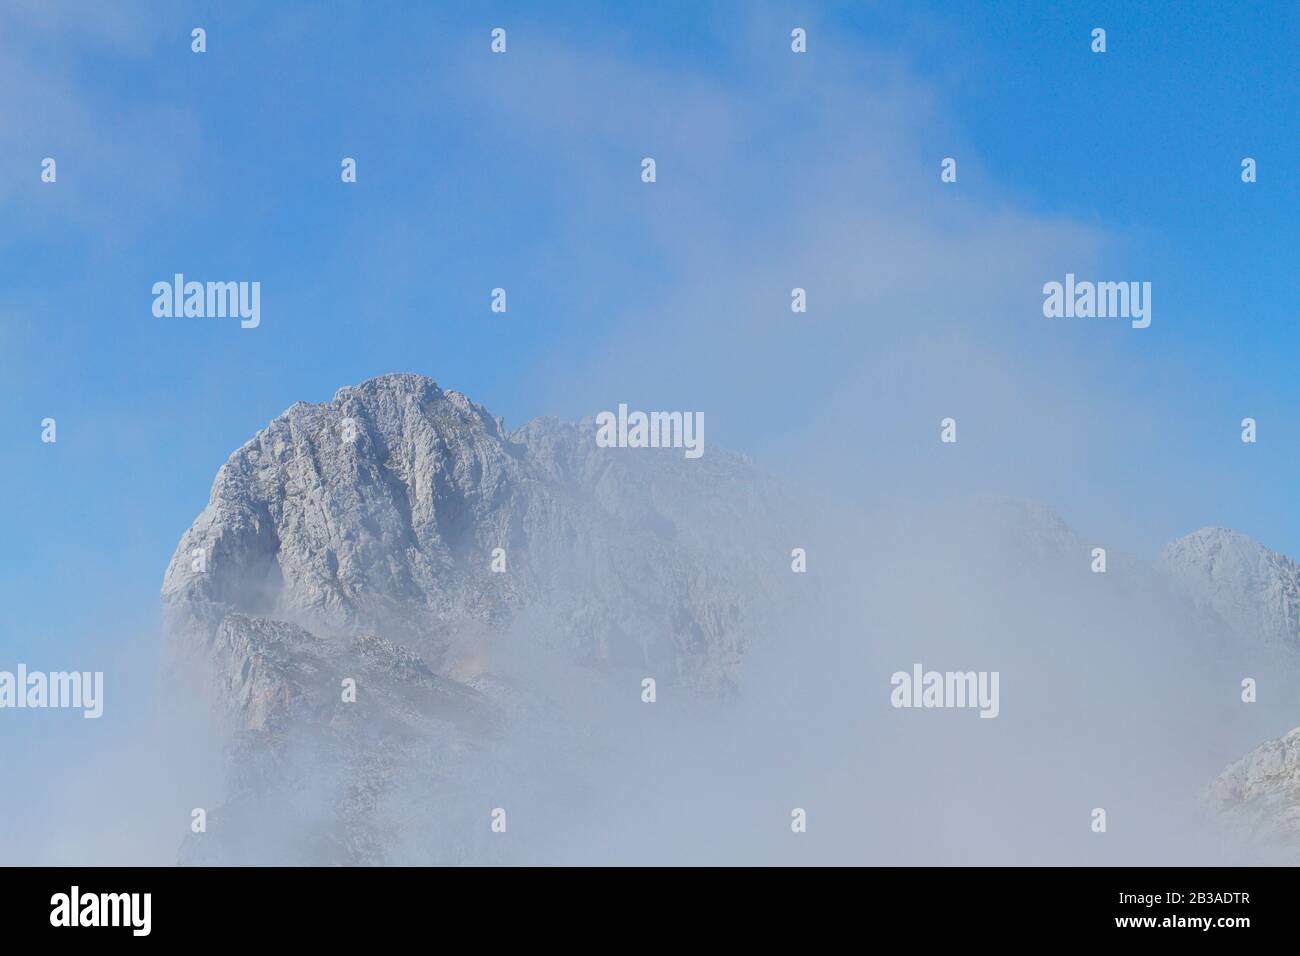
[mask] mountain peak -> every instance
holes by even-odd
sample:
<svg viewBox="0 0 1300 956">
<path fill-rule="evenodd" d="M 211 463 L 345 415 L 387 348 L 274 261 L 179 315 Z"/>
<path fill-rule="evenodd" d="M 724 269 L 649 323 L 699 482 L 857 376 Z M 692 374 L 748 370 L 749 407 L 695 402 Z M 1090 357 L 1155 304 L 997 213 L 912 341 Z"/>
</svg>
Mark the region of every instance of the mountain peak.
<svg viewBox="0 0 1300 956">
<path fill-rule="evenodd" d="M 1217 526 L 1205 526 L 1171 541 L 1164 547 L 1169 548 L 1176 545 L 1180 542 L 1203 542 L 1211 544 L 1222 544 L 1231 543 L 1259 548 L 1264 547 L 1247 535 L 1234 529 Z"/>
<path fill-rule="evenodd" d="M 577 658 L 609 662 L 654 659 L 689 682 L 729 683 L 746 617 L 741 611 L 780 548 L 767 540 L 700 587 L 720 539 L 731 540 L 733 518 L 741 535 L 769 533 L 755 499 L 734 500 L 734 489 L 769 481 L 734 456 L 714 455 L 705 463 L 603 449 L 584 430 L 549 419 L 507 434 L 489 411 L 421 374 L 390 373 L 339 389 L 330 403 L 296 403 L 236 450 L 218 472 L 209 503 L 181 540 L 166 574 L 162 595 L 181 632 L 209 644 L 226 615 L 241 614 L 290 622 L 318 635 L 371 630 L 408 643 L 435 668 L 455 666 L 458 644 L 474 633 L 499 631 L 524 608 L 551 616 L 554 632 Z M 709 535 L 696 530 L 710 514 L 720 523 Z"/>
<path fill-rule="evenodd" d="M 1167 543 L 1161 551 L 1158 563 L 1197 603 L 1214 611 L 1248 644 L 1300 647 L 1300 566 L 1286 556 L 1271 550 L 1239 531 L 1218 527 L 1205 527 Z"/>
<path fill-rule="evenodd" d="M 430 377 L 422 374 L 409 372 L 392 372 L 375 376 L 354 385 L 343 386 L 336 391 L 335 400 L 359 394 L 375 394 L 387 392 L 392 393 L 419 394 L 442 391 L 437 382 Z"/>
</svg>

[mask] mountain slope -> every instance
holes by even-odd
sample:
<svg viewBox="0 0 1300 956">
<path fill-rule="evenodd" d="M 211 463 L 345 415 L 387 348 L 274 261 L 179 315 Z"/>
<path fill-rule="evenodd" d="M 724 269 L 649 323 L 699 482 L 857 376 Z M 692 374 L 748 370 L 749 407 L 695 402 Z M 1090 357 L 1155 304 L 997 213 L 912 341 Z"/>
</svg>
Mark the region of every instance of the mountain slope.
<svg viewBox="0 0 1300 956">
<path fill-rule="evenodd" d="M 538 863 L 588 836 L 593 800 L 618 798 L 623 839 L 645 824 L 646 780 L 656 777 L 666 799 L 715 787 L 717 768 L 734 757 L 730 780 L 773 779 L 798 791 L 806 781 L 780 776 L 789 756 L 823 745 L 832 764 L 848 752 L 869 777 L 888 764 L 890 749 L 858 752 L 880 729 L 869 718 L 899 661 L 986 658 L 1014 677 L 1016 707 L 998 725 L 1020 735 L 1015 755 L 1063 737 L 1102 774 L 1113 771 L 1115 747 L 1097 743 L 1113 708 L 1087 692 L 1098 685 L 1142 717 L 1148 738 L 1179 742 L 1179 794 L 1192 796 L 1208 751 L 1179 706 L 1223 680 L 1218 653 L 1226 648 L 1295 652 L 1296 565 L 1234 532 L 1207 529 L 1169 543 L 1156 566 L 1115 552 L 1105 575 L 1093 574 L 1091 547 L 1043 505 L 1013 499 L 816 506 L 736 455 L 712 448 L 695 460 L 677 450 L 598 448 L 593 424 L 538 419 L 510 432 L 482 407 L 420 375 L 388 375 L 341 390 L 326 404 L 295 404 L 233 453 L 217 474 L 208 504 L 184 534 L 164 576 L 163 597 L 172 647 L 217 704 L 229 745 L 223 792 L 195 796 L 209 810 L 208 830 L 188 837 L 181 858 L 189 863 L 476 863 L 528 859 L 527 836 L 495 841 L 485 822 L 493 807 L 531 815 Z M 1293 734 L 1238 761 L 1211 789 L 1210 804 L 1258 831 L 1295 822 L 1300 796 Z M 751 685 L 739 737 L 715 736 L 709 751 L 695 742 L 720 728 L 715 702 Z M 816 574 L 791 574 L 791 548 L 809 546 Z M 1170 746 L 1138 743 L 1122 752 L 1134 767 Z M 1144 674 L 1176 664 L 1156 704 Z M 658 683 L 658 707 L 640 703 L 646 676 Z M 960 742 L 941 734 L 927 743 L 937 753 Z M 765 797 L 730 791 L 730 804 Z M 1220 702 L 1216 726 L 1236 712 Z M 1237 736 L 1215 762 L 1240 751 Z M 1007 755 L 1007 772 L 1031 769 Z"/>
<path fill-rule="evenodd" d="M 475 640 L 505 626 L 522 607 L 544 616 L 570 652 L 592 661 L 663 667 L 683 680 L 711 686 L 733 680 L 754 583 L 784 567 L 788 539 L 773 534 L 767 522 L 777 495 L 775 485 L 737 456 L 711 449 L 701 460 L 686 460 L 672 450 L 596 448 L 590 428 L 540 420 L 508 435 L 484 409 L 418 375 L 387 375 L 339 392 L 328 405 L 295 405 L 232 455 L 219 472 L 208 505 L 183 537 L 167 570 L 162 593 L 174 633 L 205 644 L 228 613 L 240 613 L 294 622 L 314 632 L 376 630 L 411 643 L 434 670 L 445 672 L 486 651 Z M 200 552 L 207 569 L 192 570 Z"/>
<path fill-rule="evenodd" d="M 550 668 L 585 667 L 590 682 L 613 681 L 636 701 L 643 676 L 690 694 L 724 692 L 738 681 L 745 644 L 763 633 L 790 567 L 792 498 L 740 456 L 710 448 L 701 459 L 685 459 L 680 450 L 599 448 L 591 425 L 538 420 L 510 433 L 480 406 L 422 376 L 398 373 L 339 390 L 330 403 L 294 405 L 231 455 L 216 477 L 208 504 L 183 536 L 165 574 L 162 592 L 169 635 L 180 658 L 197 668 L 231 733 L 229 791 L 209 834 L 190 837 L 183 855 L 188 862 L 382 862 L 447 805 L 448 794 L 485 769 L 464 766 L 471 755 L 488 751 L 496 728 L 530 722 L 576 740 L 582 730 L 559 730 L 566 701 Z M 378 830 L 384 796 L 413 786 L 415 806 L 441 792 L 441 803 Z M 513 670 L 530 660 L 535 671 L 523 687 L 497 674 L 506 643 Z M 438 859 L 457 860 L 453 839 Z"/>
<path fill-rule="evenodd" d="M 1293 656 L 1300 646 L 1300 566 L 1285 556 L 1269 550 L 1240 532 L 1217 528 L 1205 528 L 1169 543 L 1160 554 L 1160 566 L 1200 611 L 1221 621 L 1238 647 L 1271 653 L 1265 672 L 1273 685 L 1279 684 L 1285 672 L 1297 666 Z M 1205 790 L 1201 801 L 1224 820 L 1238 846 L 1258 845 L 1276 852 L 1300 852 L 1300 728 L 1258 746 L 1225 768 Z"/>
<path fill-rule="evenodd" d="M 1286 557 L 1266 548 L 1239 532 L 1218 528 L 1205 528 L 1169 543 L 1162 549 L 1159 561 L 1161 567 L 1178 583 L 1197 606 L 1213 612 L 1233 630 L 1241 641 L 1249 644 L 1300 649 L 1300 566 Z"/>
</svg>

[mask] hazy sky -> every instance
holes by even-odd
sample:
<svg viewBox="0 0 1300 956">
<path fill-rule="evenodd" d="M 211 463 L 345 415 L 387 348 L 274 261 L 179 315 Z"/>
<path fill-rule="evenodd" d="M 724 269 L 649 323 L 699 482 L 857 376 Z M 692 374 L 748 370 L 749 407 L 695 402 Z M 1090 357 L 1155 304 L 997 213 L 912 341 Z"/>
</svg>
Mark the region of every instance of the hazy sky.
<svg viewBox="0 0 1300 956">
<path fill-rule="evenodd" d="M 540 413 L 576 418 L 622 403 L 706 412 L 709 438 L 848 496 L 996 492 L 1039 497 L 1081 531 L 1150 556 L 1165 540 L 1207 524 L 1231 526 L 1300 557 L 1300 512 L 1293 505 L 1300 433 L 1297 323 L 1297 6 L 1263 3 L 1251 17 L 1218 3 L 969 4 L 638 4 L 447 4 L 14 4 L 0 10 L 0 462 L 6 502 L 0 525 L 0 659 L 47 667 L 107 668 L 121 635 L 151 628 L 164 566 L 227 455 L 293 401 L 326 401 L 338 387 L 389 371 L 424 372 L 517 424 Z M 1153 282 L 1153 325 L 1043 318 L 1041 285 L 1065 276 Z M 262 323 L 250 331 L 227 319 L 155 319 L 150 287 L 179 271 L 192 279 L 261 281 Z M 943 460 L 938 420 L 957 417 L 961 444 Z M 508 54 L 490 55 L 489 30 L 507 28 Z M 808 288 L 809 313 L 790 313 L 791 287 Z M 1238 422 L 1257 418 L 1260 443 L 1242 445 Z M 808 29 L 808 54 L 790 53 L 792 27 Z M 494 286 L 508 289 L 509 313 L 488 311 Z M 357 158 L 358 183 L 340 183 L 342 157 Z M 945 156 L 959 160 L 958 183 L 939 182 Z M 40 443 L 44 417 L 58 419 L 58 444 Z M 208 53 L 190 52 L 192 27 L 207 29 Z M 1094 26 L 1107 28 L 1108 52 L 1089 52 Z M 1240 182 L 1244 156 L 1258 160 L 1259 182 Z M 640 182 L 642 157 L 657 159 L 658 182 Z M 45 156 L 58 160 L 57 184 L 39 181 Z"/>
</svg>

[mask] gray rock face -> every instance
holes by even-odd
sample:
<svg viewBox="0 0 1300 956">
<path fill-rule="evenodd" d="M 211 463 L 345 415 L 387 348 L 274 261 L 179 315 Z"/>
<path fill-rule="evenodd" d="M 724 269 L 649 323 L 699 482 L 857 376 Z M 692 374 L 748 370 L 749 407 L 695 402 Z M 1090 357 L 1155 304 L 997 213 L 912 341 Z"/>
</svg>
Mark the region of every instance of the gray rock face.
<svg viewBox="0 0 1300 956">
<path fill-rule="evenodd" d="M 1279 738 L 1266 742 L 1226 768 L 1203 794 L 1203 801 L 1209 808 L 1223 816 L 1241 842 L 1269 845 L 1293 856 L 1300 856 L 1300 727 Z"/>
<path fill-rule="evenodd" d="M 172 647 L 200 674 L 218 708 L 229 741 L 225 792 L 209 801 L 208 832 L 191 836 L 181 850 L 184 863 L 491 863 L 505 845 L 489 835 L 484 814 L 512 793 L 515 807 L 576 806 L 592 754 L 613 740 L 636 740 L 635 720 L 600 738 L 599 723 L 637 697 L 642 677 L 653 676 L 669 698 L 713 699 L 743 682 L 748 645 L 767 639 L 795 591 L 816 601 L 817 576 L 790 574 L 791 548 L 810 544 L 807 504 L 739 456 L 710 447 L 701 459 L 685 459 L 680 450 L 599 448 L 593 424 L 539 419 L 510 432 L 482 407 L 420 375 L 387 375 L 339 391 L 328 404 L 295 404 L 231 455 L 216 477 L 208 504 L 183 536 L 166 571 L 162 593 Z M 933 568 L 959 526 L 987 552 L 991 585 L 1033 596 L 1050 580 L 1106 627 L 1100 594 L 1187 634 L 1190 646 L 1263 647 L 1288 656 L 1300 647 L 1300 567 L 1235 532 L 1207 528 L 1167 545 L 1156 566 L 1114 554 L 1104 580 L 1090 573 L 1090 547 L 1042 505 L 999 498 L 931 518 L 928 533 L 912 514 L 875 516 L 848 538 L 886 542 L 878 569 L 887 569 L 904 547 Z M 1230 765 L 1205 794 L 1206 802 L 1252 835 L 1283 832 L 1300 847 L 1300 729 Z M 839 587 L 874 586 L 856 579 Z"/>
<path fill-rule="evenodd" d="M 768 514 L 775 495 L 772 485 L 739 457 L 715 450 L 692 462 L 669 450 L 597 448 L 591 428 L 539 420 L 509 434 L 482 408 L 418 375 L 387 375 L 339 392 L 327 405 L 296 404 L 232 455 L 219 472 L 208 505 L 183 537 L 165 575 L 163 594 L 173 634 L 208 644 L 227 615 L 237 613 L 296 623 L 314 633 L 376 631 L 410 644 L 437 673 L 470 672 L 482 666 L 483 638 L 505 626 L 522 607 L 544 615 L 571 652 L 594 662 L 651 664 L 689 682 L 712 687 L 732 679 L 740 658 L 748 600 L 757 582 L 783 566 L 781 550 L 759 549 L 757 516 Z M 200 552 L 207 569 L 192 570 Z M 494 555 L 507 571 L 493 573 Z"/>
<path fill-rule="evenodd" d="M 190 862 L 379 862 L 389 859 L 405 828 L 376 829 L 382 793 L 411 785 L 411 766 L 421 767 L 424 793 L 436 792 L 456 754 L 482 747 L 502 722 L 517 721 L 555 704 L 521 692 L 495 677 L 494 655 L 506 634 L 541 656 L 603 673 L 627 671 L 694 694 L 724 691 L 738 679 L 745 643 L 761 633 L 778 574 L 789 575 L 791 536 L 778 528 L 786 503 L 776 484 L 739 457 L 710 447 L 702 458 L 686 460 L 680 450 L 599 448 L 593 426 L 540 419 L 510 433 L 480 406 L 422 376 L 396 373 L 340 390 L 329 404 L 295 404 L 236 451 L 218 472 L 207 506 L 183 536 L 166 572 L 162 591 L 169 634 L 177 651 L 206 674 L 231 735 L 230 787 L 220 839 L 190 839 L 182 856 Z M 356 703 L 342 700 L 345 678 L 357 685 Z M 318 804 L 307 809 L 298 797 L 309 792 Z M 268 834 L 267 818 L 287 823 Z"/>
<path fill-rule="evenodd" d="M 1218 616 L 1245 644 L 1300 649 L 1300 566 L 1283 555 L 1271 551 L 1239 532 L 1216 528 L 1205 528 L 1171 542 L 1162 549 L 1159 565 L 1174 579 L 1197 606 Z"/>
<path fill-rule="evenodd" d="M 1276 683 L 1282 672 L 1296 668 L 1295 653 L 1300 647 L 1300 565 L 1235 531 L 1207 527 L 1169 543 L 1161 552 L 1159 565 L 1201 613 L 1217 620 L 1236 646 L 1270 652 L 1268 676 Z M 1260 847 L 1281 855 L 1300 855 L 1300 728 L 1276 739 L 1267 741 L 1224 769 L 1202 794 L 1202 803 L 1221 817 L 1235 845 Z"/>
</svg>

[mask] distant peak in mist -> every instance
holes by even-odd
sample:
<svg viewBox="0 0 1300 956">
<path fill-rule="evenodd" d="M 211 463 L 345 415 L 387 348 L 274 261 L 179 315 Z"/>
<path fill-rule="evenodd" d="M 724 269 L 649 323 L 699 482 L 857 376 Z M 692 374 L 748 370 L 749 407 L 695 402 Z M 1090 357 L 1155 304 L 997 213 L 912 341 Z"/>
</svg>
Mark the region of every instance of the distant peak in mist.
<svg viewBox="0 0 1300 956">
<path fill-rule="evenodd" d="M 1300 647 L 1300 566 L 1286 556 L 1267 548 L 1241 532 L 1217 527 L 1205 527 L 1168 543 L 1160 552 L 1159 563 L 1199 605 L 1210 608 L 1247 642 L 1270 646 Z"/>
</svg>

